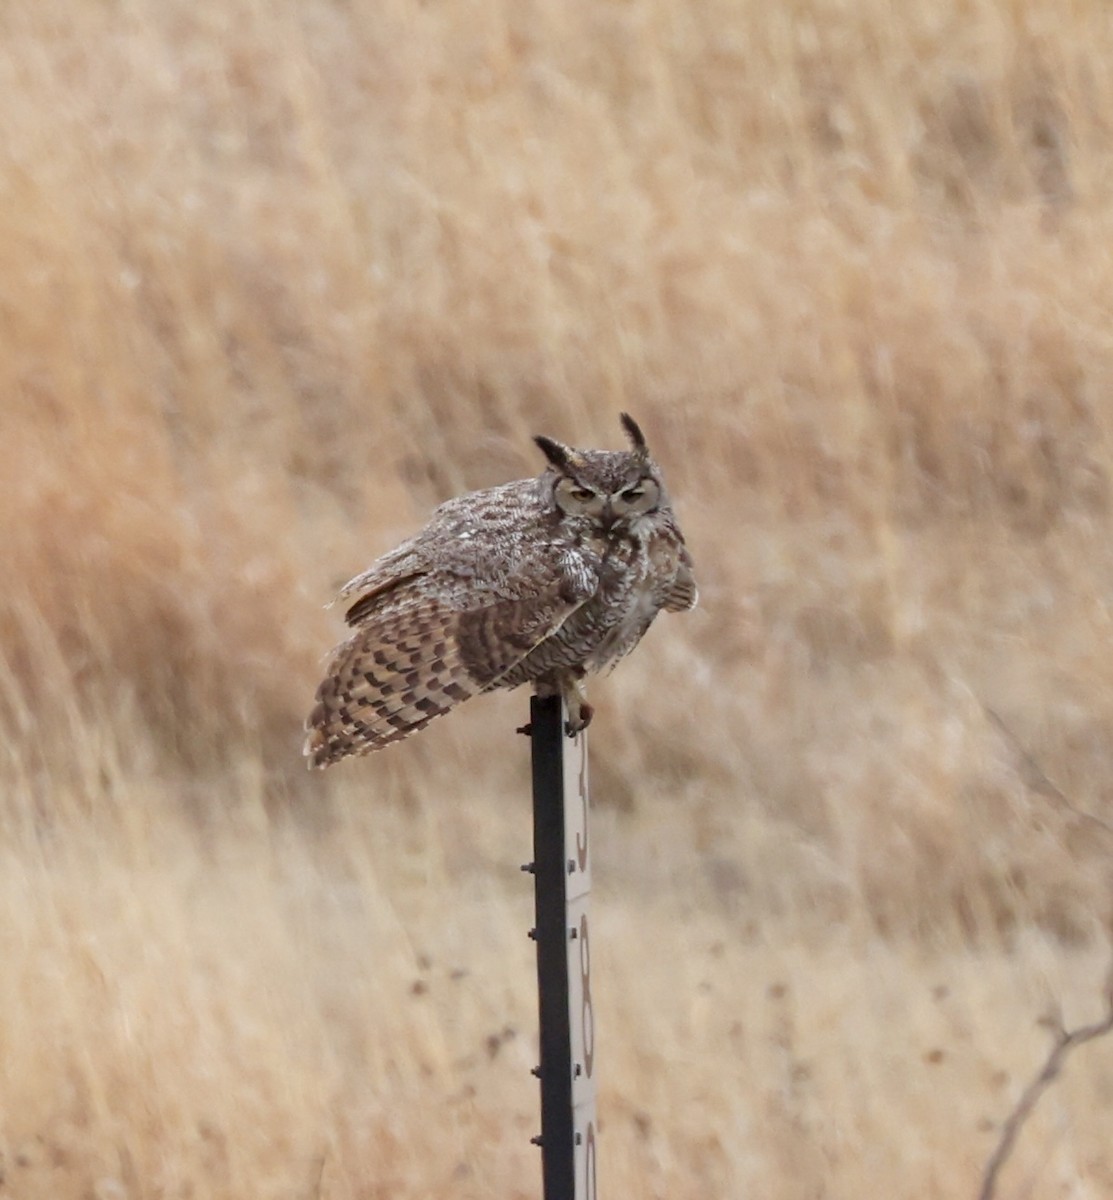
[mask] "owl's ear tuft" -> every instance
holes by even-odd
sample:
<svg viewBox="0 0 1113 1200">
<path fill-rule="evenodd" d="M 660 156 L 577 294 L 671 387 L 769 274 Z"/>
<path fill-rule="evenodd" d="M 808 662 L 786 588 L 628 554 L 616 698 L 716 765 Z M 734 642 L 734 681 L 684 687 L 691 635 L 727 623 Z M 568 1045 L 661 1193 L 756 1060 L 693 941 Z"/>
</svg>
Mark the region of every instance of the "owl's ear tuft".
<svg viewBox="0 0 1113 1200">
<path fill-rule="evenodd" d="M 635 452 L 643 457 L 648 457 L 648 450 L 644 434 L 635 420 L 627 412 L 621 412 L 620 418 L 621 423 L 634 448 Z"/>
<path fill-rule="evenodd" d="M 572 464 L 571 460 L 572 456 L 569 448 L 554 440 L 543 435 L 535 435 L 534 440 L 551 464 L 559 470 L 566 473 L 571 469 Z"/>
</svg>

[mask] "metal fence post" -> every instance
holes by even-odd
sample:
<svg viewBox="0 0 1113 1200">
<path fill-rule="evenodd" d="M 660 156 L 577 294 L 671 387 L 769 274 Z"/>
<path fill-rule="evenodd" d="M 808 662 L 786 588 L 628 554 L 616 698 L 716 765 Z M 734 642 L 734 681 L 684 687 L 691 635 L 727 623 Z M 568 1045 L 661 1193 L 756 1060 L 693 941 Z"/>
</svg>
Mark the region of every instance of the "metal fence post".
<svg viewBox="0 0 1113 1200">
<path fill-rule="evenodd" d="M 531 721 L 534 858 L 527 868 L 534 874 L 536 923 L 531 935 L 536 941 L 540 1032 L 540 1064 L 534 1071 L 541 1083 L 541 1135 L 533 1140 L 541 1147 L 544 1200 L 596 1200 L 595 1110 L 595 1030 L 590 965 L 590 930 L 588 906 L 591 878 L 586 734 L 570 738 L 564 733 L 567 713 L 561 697 L 531 698 Z"/>
</svg>

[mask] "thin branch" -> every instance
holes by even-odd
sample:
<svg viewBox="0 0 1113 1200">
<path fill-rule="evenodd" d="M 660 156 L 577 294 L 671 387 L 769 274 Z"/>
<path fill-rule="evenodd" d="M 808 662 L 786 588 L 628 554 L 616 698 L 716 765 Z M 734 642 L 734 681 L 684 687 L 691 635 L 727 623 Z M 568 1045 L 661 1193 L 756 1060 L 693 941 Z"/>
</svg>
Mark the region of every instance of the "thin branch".
<svg viewBox="0 0 1113 1200">
<path fill-rule="evenodd" d="M 1042 1094 L 1059 1075 L 1070 1052 L 1080 1045 L 1113 1032 L 1113 989 L 1107 997 L 1108 1009 L 1105 1017 L 1099 1022 L 1070 1031 L 1060 1028 L 1050 1052 L 1041 1070 L 1024 1091 L 1002 1127 L 1000 1138 L 983 1174 L 979 1200 L 993 1200 L 999 1174 L 1012 1151 L 1020 1130 L 1031 1114 Z"/>
<path fill-rule="evenodd" d="M 1013 749 L 1021 764 L 1025 783 L 1034 791 L 1055 803 L 1055 805 L 1084 821 L 1093 824 L 1108 834 L 1113 835 L 1113 824 L 1087 811 L 1077 808 L 1064 793 L 1047 775 L 1019 739 L 995 710 L 982 703 L 983 711 Z"/>
<path fill-rule="evenodd" d="M 1106 1016 L 1098 1022 L 1068 1032 L 1056 1018 L 1057 1034 L 1042 1068 L 1025 1089 L 1003 1125 L 997 1145 L 985 1168 L 978 1200 L 993 1200 L 999 1175 L 1011 1153 L 1021 1130 L 1044 1092 L 1060 1074 L 1069 1055 L 1076 1047 L 1113 1032 L 1113 966 L 1106 987 Z M 1057 785 L 1051 780 L 997 712 L 982 702 L 983 711 L 1011 746 L 1021 765 L 1025 781 L 1032 790 L 1050 800 L 1060 809 L 1113 835 L 1113 825 L 1090 812 L 1077 808 Z"/>
</svg>

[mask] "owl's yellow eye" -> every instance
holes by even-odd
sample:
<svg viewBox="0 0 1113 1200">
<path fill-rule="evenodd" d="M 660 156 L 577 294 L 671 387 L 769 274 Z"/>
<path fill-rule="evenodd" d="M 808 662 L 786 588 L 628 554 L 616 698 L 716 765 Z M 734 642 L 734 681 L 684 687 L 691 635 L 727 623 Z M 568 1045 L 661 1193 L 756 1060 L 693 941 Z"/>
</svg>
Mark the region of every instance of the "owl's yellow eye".
<svg viewBox="0 0 1113 1200">
<path fill-rule="evenodd" d="M 625 489 L 621 492 L 621 496 L 627 500 L 633 500 L 639 498 L 645 494 L 645 488 L 641 483 Z"/>
<path fill-rule="evenodd" d="M 582 487 L 575 487 L 571 489 L 571 495 L 576 499 L 582 501 L 586 501 L 592 498 L 595 494 L 593 490 Z"/>
</svg>

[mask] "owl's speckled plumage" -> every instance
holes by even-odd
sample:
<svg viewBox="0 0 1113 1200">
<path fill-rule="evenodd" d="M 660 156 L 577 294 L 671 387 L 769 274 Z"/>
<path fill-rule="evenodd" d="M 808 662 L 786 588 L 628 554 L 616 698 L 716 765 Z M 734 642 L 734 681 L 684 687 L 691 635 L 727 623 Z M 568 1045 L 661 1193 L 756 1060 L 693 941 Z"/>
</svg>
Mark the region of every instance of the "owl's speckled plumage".
<svg viewBox="0 0 1113 1200">
<path fill-rule="evenodd" d="M 464 700 L 483 691 L 531 682 L 539 694 L 564 694 L 574 728 L 582 728 L 592 717 L 580 684 L 584 674 L 614 664 L 635 646 L 660 610 L 684 611 L 698 599 L 690 559 L 659 474 L 636 422 L 622 414 L 633 449 L 620 451 L 575 450 L 543 437 L 535 439 L 551 464 L 542 475 L 459 496 L 437 507 L 425 528 L 344 586 L 337 598 L 353 600 L 345 616 L 355 632 L 333 652 L 307 724 L 305 751 L 311 766 L 324 767 L 348 756 L 368 753 L 414 733 Z"/>
</svg>

